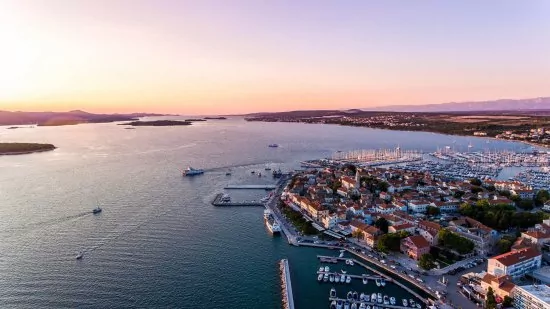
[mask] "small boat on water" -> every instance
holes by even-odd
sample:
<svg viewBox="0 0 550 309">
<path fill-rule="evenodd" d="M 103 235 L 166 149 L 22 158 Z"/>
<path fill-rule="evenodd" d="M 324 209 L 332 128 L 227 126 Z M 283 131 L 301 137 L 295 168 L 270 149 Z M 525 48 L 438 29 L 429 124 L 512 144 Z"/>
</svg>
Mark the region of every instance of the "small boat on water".
<svg viewBox="0 0 550 309">
<path fill-rule="evenodd" d="M 350 309 L 350 302 L 349 301 L 345 301 L 344 304 L 344 309 Z"/>
<path fill-rule="evenodd" d="M 359 309 L 366 309 L 367 308 L 365 303 L 362 303 L 359 305 Z"/>
<path fill-rule="evenodd" d="M 396 303 L 396 298 L 392 296 L 391 298 L 390 296 L 390 303 L 391 305 L 395 305 Z"/>
<path fill-rule="evenodd" d="M 320 283 L 323 279 L 323 274 L 319 274 L 317 279 Z"/>
<path fill-rule="evenodd" d="M 337 303 L 337 304 L 336 308 L 339 309 L 343 309 L 343 302 L 342 300 L 338 300 Z"/>
<path fill-rule="evenodd" d="M 347 300 L 352 300 L 353 299 L 353 295 L 352 291 L 349 291 L 347 294 Z"/>
<path fill-rule="evenodd" d="M 365 294 L 364 299 L 364 301 L 369 302 L 370 301 L 370 297 L 369 294 Z"/>
<path fill-rule="evenodd" d="M 340 275 L 336 274 L 334 276 L 334 281 L 335 283 L 339 283 L 340 281 Z"/>
<path fill-rule="evenodd" d="M 408 306 L 408 302 L 407 299 L 403 299 L 402 302 L 403 306 L 406 307 Z"/>
<path fill-rule="evenodd" d="M 340 250 L 340 252 L 339 257 L 342 258 L 343 258 L 345 250 Z"/>
<path fill-rule="evenodd" d="M 324 269 L 325 272 L 329 272 L 330 271 L 330 267 L 329 266 L 325 266 Z"/>
<path fill-rule="evenodd" d="M 380 279 L 375 279 L 375 282 L 378 288 L 379 287 L 381 286 Z"/>
<path fill-rule="evenodd" d="M 359 300 L 362 301 L 364 301 L 365 297 L 365 294 L 363 293 L 362 292 L 359 296 Z"/>
<path fill-rule="evenodd" d="M 377 301 L 378 303 L 382 303 L 383 301 L 382 295 L 381 293 L 377 293 Z"/>
<path fill-rule="evenodd" d="M 358 299 L 358 293 L 355 291 L 353 291 L 352 296 L 354 301 L 357 301 Z"/>
<path fill-rule="evenodd" d="M 367 284 L 368 282 L 368 278 L 367 277 L 363 277 L 362 280 L 363 284 Z"/>
<path fill-rule="evenodd" d="M 332 274 L 329 275 L 329 280 L 331 283 L 334 282 L 334 275 Z"/>
<path fill-rule="evenodd" d="M 330 305 L 330 309 L 337 309 L 337 304 L 336 300 L 333 300 Z"/>
<path fill-rule="evenodd" d="M 324 267 L 321 266 L 318 271 L 321 272 L 325 271 L 324 270 Z"/>
<path fill-rule="evenodd" d="M 375 302 L 377 297 L 376 293 L 372 293 L 371 296 L 370 300 L 372 301 L 370 302 Z"/>
<path fill-rule="evenodd" d="M 351 283 L 351 278 L 349 275 L 346 277 L 346 281 L 344 281 L 348 284 Z"/>
<path fill-rule="evenodd" d="M 101 212 L 102 212 L 102 207 L 101 209 L 98 205 L 96 208 L 92 210 L 92 211 L 93 214 L 97 214 Z"/>
<path fill-rule="evenodd" d="M 204 170 L 199 169 L 195 169 L 191 167 L 189 167 L 183 172 L 183 176 L 192 176 L 199 175 L 204 173 Z"/>
<path fill-rule="evenodd" d="M 419 309 L 421 309 L 421 305 L 418 303 L 416 303 L 416 307 Z"/>
<path fill-rule="evenodd" d="M 366 309 L 371 309 L 371 307 L 372 306 L 368 305 L 367 304 Z"/>
<path fill-rule="evenodd" d="M 380 283 L 383 288 L 386 284 L 385 280 L 384 279 L 380 279 Z"/>
<path fill-rule="evenodd" d="M 327 282 L 329 278 L 329 277 L 328 273 L 325 273 L 323 277 L 323 282 Z"/>
<path fill-rule="evenodd" d="M 83 258 L 83 252 L 81 251 L 77 254 L 76 259 L 79 260 Z"/>
<path fill-rule="evenodd" d="M 352 303 L 350 307 L 350 309 L 357 309 L 357 303 Z"/>
<path fill-rule="evenodd" d="M 415 307 L 415 301 L 411 298 L 410 300 L 409 298 L 409 303 L 411 307 Z"/>
<path fill-rule="evenodd" d="M 346 277 L 344 274 L 341 274 L 340 277 L 340 281 L 341 283 L 345 283 Z"/>
<path fill-rule="evenodd" d="M 268 147 L 272 148 L 276 148 L 280 146 L 279 145 L 274 143 L 273 144 L 269 144 Z"/>
<path fill-rule="evenodd" d="M 383 298 L 383 302 L 385 305 L 389 305 L 389 300 L 387 295 L 384 295 Z"/>
<path fill-rule="evenodd" d="M 335 298 L 336 296 L 336 290 L 333 288 L 331 288 L 330 292 L 330 296 L 331 298 Z"/>
</svg>

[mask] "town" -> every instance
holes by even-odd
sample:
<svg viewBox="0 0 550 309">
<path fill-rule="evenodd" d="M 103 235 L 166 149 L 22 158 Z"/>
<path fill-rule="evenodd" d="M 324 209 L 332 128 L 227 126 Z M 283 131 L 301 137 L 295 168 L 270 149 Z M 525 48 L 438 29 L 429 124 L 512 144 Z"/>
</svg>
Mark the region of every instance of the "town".
<svg viewBox="0 0 550 309">
<path fill-rule="evenodd" d="M 542 211 L 550 208 L 550 196 L 547 190 L 534 188 L 517 180 L 494 180 L 490 178 L 449 178 L 426 170 L 401 167 L 375 167 L 339 161 L 324 161 L 323 166 L 296 172 L 283 192 L 278 206 L 280 211 L 294 226 L 300 235 L 298 243 L 327 244 L 354 248 L 369 258 L 387 266 L 395 272 L 404 274 L 426 284 L 428 289 L 434 286 L 446 286 L 447 294 L 441 296 L 447 303 L 460 307 L 460 303 L 472 301 L 487 308 L 505 307 L 526 308 L 544 308 L 549 301 L 550 267 L 543 257 L 550 245 L 550 216 Z"/>
</svg>

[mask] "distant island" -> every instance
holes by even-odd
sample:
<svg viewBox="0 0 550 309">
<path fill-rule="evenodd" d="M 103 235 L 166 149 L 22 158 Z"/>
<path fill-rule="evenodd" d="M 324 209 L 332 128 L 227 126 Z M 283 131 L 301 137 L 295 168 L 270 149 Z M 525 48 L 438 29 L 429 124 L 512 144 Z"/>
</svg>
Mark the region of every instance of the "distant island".
<svg viewBox="0 0 550 309">
<path fill-rule="evenodd" d="M 73 125 L 85 123 L 104 123 L 124 121 L 136 121 L 139 117 L 158 116 L 165 116 L 167 115 L 144 113 L 120 114 L 96 114 L 78 110 L 66 112 L 20 112 L 0 111 L 0 126 L 7 126 L 31 125 L 46 126 L 56 126 Z"/>
<path fill-rule="evenodd" d="M 29 143 L 0 143 L 0 155 L 17 155 L 34 153 L 54 150 L 57 148 L 51 144 Z"/>
<path fill-rule="evenodd" d="M 190 119 L 187 119 L 184 121 L 189 122 L 197 122 L 206 121 L 206 119 L 194 118 Z"/>
<path fill-rule="evenodd" d="M 132 122 L 119 124 L 119 125 L 140 126 L 187 126 L 192 124 L 192 122 L 188 121 L 163 120 L 157 120 L 155 121 L 134 121 Z"/>
<path fill-rule="evenodd" d="M 224 117 L 204 117 L 204 119 L 209 120 L 225 120 L 228 118 Z"/>
</svg>

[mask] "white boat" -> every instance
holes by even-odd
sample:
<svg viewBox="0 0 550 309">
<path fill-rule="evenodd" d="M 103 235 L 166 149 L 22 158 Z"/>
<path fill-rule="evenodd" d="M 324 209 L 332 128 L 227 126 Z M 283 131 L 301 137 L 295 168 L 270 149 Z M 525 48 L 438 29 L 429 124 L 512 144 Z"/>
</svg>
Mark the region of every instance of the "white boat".
<svg viewBox="0 0 550 309">
<path fill-rule="evenodd" d="M 331 298 L 335 298 L 336 296 L 336 290 L 333 288 L 331 288 L 330 292 L 330 296 Z"/>
<path fill-rule="evenodd" d="M 380 288 L 381 284 L 379 279 L 375 279 L 375 281 L 378 288 L 379 286 Z"/>
<path fill-rule="evenodd" d="M 362 280 L 363 284 L 367 284 L 368 282 L 368 278 L 367 277 L 363 277 Z"/>
<path fill-rule="evenodd" d="M 383 288 L 386 284 L 385 280 L 384 279 L 380 279 L 380 283 Z"/>
<path fill-rule="evenodd" d="M 325 272 L 329 272 L 330 271 L 330 267 L 329 266 L 325 266 L 324 269 Z"/>
<path fill-rule="evenodd" d="M 421 309 L 421 305 L 418 303 L 416 303 L 416 307 L 419 309 Z"/>
<path fill-rule="evenodd" d="M 391 305 L 395 305 L 396 303 L 396 298 L 392 296 L 391 298 L 390 296 L 390 303 Z"/>
<path fill-rule="evenodd" d="M 336 274 L 334 276 L 334 281 L 335 283 L 339 283 L 340 281 L 340 275 Z"/>
<path fill-rule="evenodd" d="M 346 265 L 349 265 L 349 260 L 345 260 Z"/>
<path fill-rule="evenodd" d="M 377 293 L 377 299 L 378 303 L 382 303 L 383 301 L 382 295 L 381 293 Z"/>
<path fill-rule="evenodd" d="M 223 194 L 220 200 L 221 202 L 225 202 L 226 203 L 231 202 L 231 198 L 230 197 L 228 194 Z M 264 219 L 266 216 L 266 211 L 268 210 L 265 210 L 264 213 Z"/>
<path fill-rule="evenodd" d="M 341 250 L 339 256 L 339 258 L 343 258 L 344 254 L 344 252 L 345 251 Z"/>
<path fill-rule="evenodd" d="M 337 303 L 336 308 L 339 309 L 343 309 L 343 302 L 342 300 L 338 300 Z"/>
<path fill-rule="evenodd" d="M 352 300 L 353 298 L 353 293 L 350 291 L 348 291 L 347 296 L 347 300 Z"/>
<path fill-rule="evenodd" d="M 357 292 L 355 291 L 353 291 L 352 296 L 354 301 L 357 301 L 359 296 Z"/>
<path fill-rule="evenodd" d="M 346 277 L 344 274 L 341 274 L 340 277 L 340 281 L 341 283 L 345 283 Z"/>
<path fill-rule="evenodd" d="M 317 279 L 319 282 L 322 281 L 323 277 L 323 274 L 319 274 L 318 277 L 318 279 Z"/>
<path fill-rule="evenodd" d="M 371 296 L 370 301 L 372 302 L 376 302 L 377 295 L 375 294 L 377 293 L 372 293 Z"/>
<path fill-rule="evenodd" d="M 204 173 L 204 171 L 200 169 L 195 169 L 191 167 L 189 167 L 183 172 L 183 176 L 192 176 L 199 175 Z"/>
<path fill-rule="evenodd" d="M 351 278 L 349 275 L 346 277 L 346 281 L 345 282 L 349 284 L 351 282 Z"/>
<path fill-rule="evenodd" d="M 319 272 L 323 272 L 324 271 L 324 267 L 321 266 L 319 269 Z"/>
<path fill-rule="evenodd" d="M 367 304 L 366 309 L 371 309 L 371 307 L 372 306 L 368 305 Z"/>
<path fill-rule="evenodd" d="M 76 255 L 76 259 L 79 260 L 83 258 L 83 252 L 81 251 Z"/>
<path fill-rule="evenodd" d="M 408 306 L 408 302 L 407 299 L 403 299 L 402 302 L 403 306 L 406 307 Z"/>
<path fill-rule="evenodd" d="M 334 282 L 334 275 L 332 274 L 329 275 L 329 280 L 331 283 Z"/>
<path fill-rule="evenodd" d="M 365 294 L 364 300 L 367 302 L 371 301 L 370 300 L 370 298 L 369 294 Z"/>
<path fill-rule="evenodd" d="M 362 301 L 364 300 L 365 296 L 364 292 L 363 294 L 362 292 L 359 296 L 359 300 Z"/>
<path fill-rule="evenodd" d="M 350 309 L 350 302 L 349 301 L 345 301 L 344 304 L 344 309 Z"/>
<path fill-rule="evenodd" d="M 323 282 L 327 282 L 329 278 L 328 273 L 325 273 L 323 277 Z"/>
<path fill-rule="evenodd" d="M 337 309 L 337 304 L 336 300 L 333 300 L 330 305 L 330 309 Z"/>
<path fill-rule="evenodd" d="M 383 298 L 383 302 L 385 305 L 389 305 L 389 300 L 387 295 L 384 295 Z"/>
<path fill-rule="evenodd" d="M 352 303 L 350 309 L 357 309 L 357 303 Z"/>
<path fill-rule="evenodd" d="M 362 303 L 359 305 L 359 309 L 366 309 L 367 308 L 365 304 L 366 303 Z"/>
<path fill-rule="evenodd" d="M 341 270 L 342 275 L 343 274 L 346 274 L 348 272 L 344 270 Z"/>
<path fill-rule="evenodd" d="M 411 307 L 415 307 L 415 301 L 411 298 L 410 300 L 409 298 L 409 303 Z"/>
</svg>

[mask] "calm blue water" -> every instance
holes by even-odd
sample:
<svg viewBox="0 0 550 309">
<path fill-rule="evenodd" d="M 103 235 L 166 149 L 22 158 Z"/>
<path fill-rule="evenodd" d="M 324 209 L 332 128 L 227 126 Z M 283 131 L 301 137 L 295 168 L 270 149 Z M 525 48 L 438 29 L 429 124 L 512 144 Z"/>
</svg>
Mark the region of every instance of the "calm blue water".
<svg viewBox="0 0 550 309">
<path fill-rule="evenodd" d="M 248 123 L 240 119 L 199 123 L 189 127 L 143 128 L 128 131 L 114 124 L 101 124 L 10 130 L 0 129 L 0 141 L 49 142 L 60 148 L 53 152 L 0 158 L 0 307 L 5 308 L 147 308 L 279 308 L 281 297 L 277 261 L 289 257 L 298 308 L 326 308 L 329 285 L 317 285 L 314 273 L 318 267 L 315 255 L 327 251 L 289 247 L 282 238 L 273 238 L 264 228 L 261 208 L 215 208 L 209 203 L 228 184 L 270 183 L 272 179 L 253 176 L 250 171 L 261 171 L 267 165 L 285 170 L 298 166 L 301 160 L 328 156 L 335 151 L 367 148 L 394 147 L 398 144 L 404 149 L 420 149 L 431 151 L 452 143 L 465 149 L 470 142 L 477 148 L 518 149 L 526 146 L 509 142 L 489 141 L 477 138 L 451 137 L 429 133 L 414 133 L 334 126 L 273 123 Z M 188 165 L 209 170 L 206 174 L 195 178 L 181 178 L 181 170 Z M 237 198 L 255 199 L 264 196 L 265 191 L 232 193 Z M 94 216 L 89 212 L 98 204 L 105 208 L 102 214 Z M 80 249 L 85 252 L 84 260 L 76 261 L 75 255 Z M 271 143 L 281 144 L 277 150 L 266 146 Z M 224 175 L 231 169 L 232 176 Z"/>
</svg>

